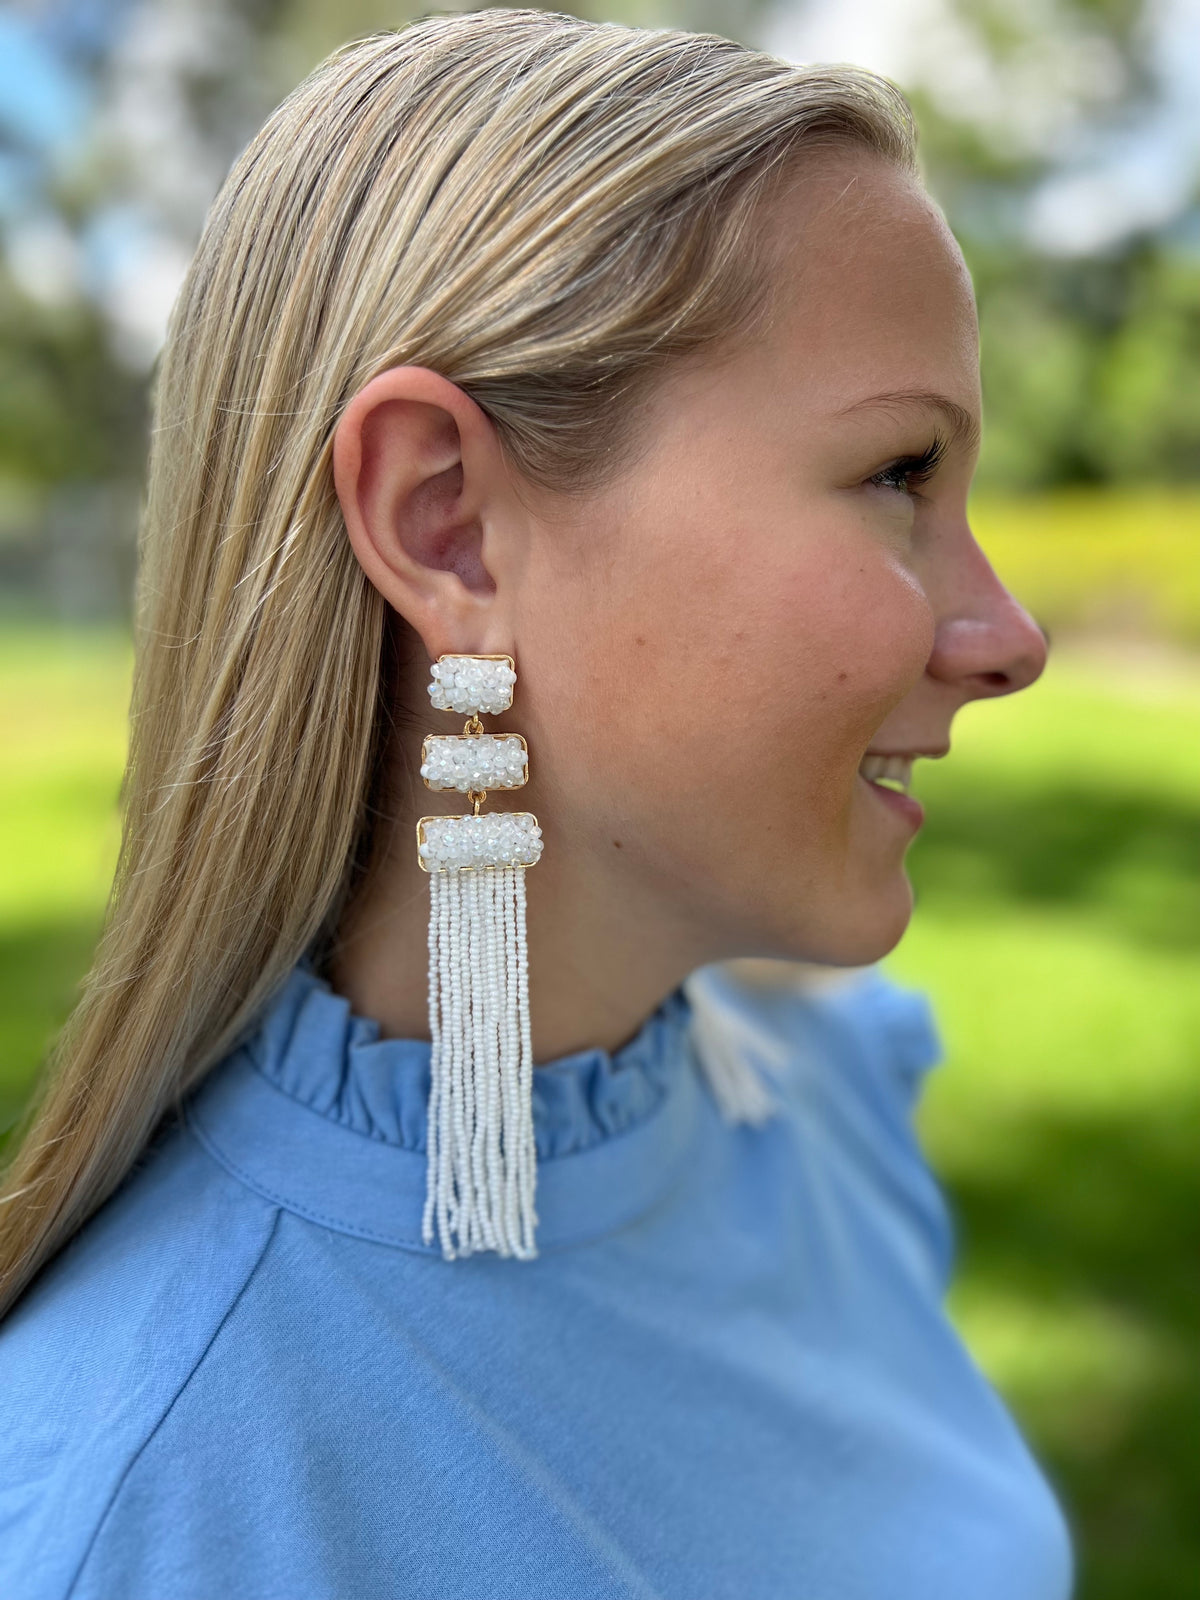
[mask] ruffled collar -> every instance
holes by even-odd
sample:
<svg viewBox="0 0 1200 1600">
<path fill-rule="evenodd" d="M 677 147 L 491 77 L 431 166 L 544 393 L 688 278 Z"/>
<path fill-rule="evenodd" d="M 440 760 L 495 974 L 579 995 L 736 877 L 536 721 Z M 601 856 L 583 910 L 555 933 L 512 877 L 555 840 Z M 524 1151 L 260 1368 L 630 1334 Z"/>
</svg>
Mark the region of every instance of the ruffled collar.
<svg viewBox="0 0 1200 1600">
<path fill-rule="evenodd" d="M 305 1216 L 384 1242 L 440 1254 L 440 1246 L 421 1243 L 431 1046 L 428 1040 L 380 1037 L 380 1023 L 360 1014 L 301 958 L 268 1008 L 254 1033 L 203 1082 L 185 1111 L 191 1129 L 226 1168 L 267 1198 Z M 669 993 L 628 1042 L 613 1052 L 593 1046 L 538 1065 L 533 1075 L 533 1121 L 538 1160 L 538 1250 L 603 1233 L 647 1207 L 673 1182 L 700 1107 L 700 1078 L 690 1032 L 692 1005 L 682 983 Z"/>
<path fill-rule="evenodd" d="M 410 1151 L 426 1152 L 431 1042 L 412 1038 L 381 1038 L 379 1021 L 359 1014 L 302 960 L 293 970 L 258 1033 L 247 1045 L 258 1071 L 282 1091 L 314 1111 L 358 1133 Z M 681 985 L 665 998 L 630 1041 L 613 1053 L 593 1046 L 537 1066 L 533 1076 L 533 1123 L 539 1161 L 563 1157 L 620 1134 L 652 1114 L 685 1064 L 681 1041 L 692 1011 Z"/>
</svg>

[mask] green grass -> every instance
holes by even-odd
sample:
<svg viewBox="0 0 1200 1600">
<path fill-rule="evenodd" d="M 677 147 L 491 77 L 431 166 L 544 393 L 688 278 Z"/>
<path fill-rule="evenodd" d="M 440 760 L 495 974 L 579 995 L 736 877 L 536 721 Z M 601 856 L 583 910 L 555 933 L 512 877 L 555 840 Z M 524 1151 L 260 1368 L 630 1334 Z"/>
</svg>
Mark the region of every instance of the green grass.
<svg viewBox="0 0 1200 1600">
<path fill-rule="evenodd" d="M 129 645 L 120 634 L 90 631 L 71 634 L 10 627 L 0 632 L 0 741 L 5 755 L 0 767 L 0 937 L 0 1129 L 9 1128 L 22 1106 L 36 1068 L 74 999 L 97 936 L 119 844 L 118 794 L 124 757 L 131 657 Z"/>
<path fill-rule="evenodd" d="M 918 904 L 909 931 L 884 966 L 933 995 L 947 1059 L 930 1075 L 919 1115 L 922 1136 L 956 1216 L 960 1260 L 949 1306 L 975 1357 L 1004 1395 L 1062 1497 L 1075 1533 L 1081 1571 L 1079 1600 L 1181 1600 L 1194 1594 L 1200 1547 L 1192 1498 L 1200 1473 L 1200 1386 L 1195 1369 L 1200 1237 L 1200 660 L 1054 647 L 1045 676 L 1027 693 L 967 707 L 954 723 L 952 757 L 916 769 L 929 820 L 908 854 Z M 6 761 L 0 774 L 0 825 L 7 868 L 0 888 L 0 1125 L 11 1122 L 87 965 L 115 860 L 130 656 L 120 637 L 10 632 L 0 639 Z"/>
</svg>

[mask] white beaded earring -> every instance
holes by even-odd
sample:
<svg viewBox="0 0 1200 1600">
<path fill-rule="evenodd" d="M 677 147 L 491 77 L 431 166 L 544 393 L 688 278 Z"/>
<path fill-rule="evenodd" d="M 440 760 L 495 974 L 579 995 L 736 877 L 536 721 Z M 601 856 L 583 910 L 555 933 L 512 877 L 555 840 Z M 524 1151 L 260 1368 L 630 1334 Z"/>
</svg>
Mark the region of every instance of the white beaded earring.
<svg viewBox="0 0 1200 1600">
<path fill-rule="evenodd" d="M 430 699 L 436 709 L 470 714 L 461 735 L 426 735 L 419 772 L 429 789 L 463 792 L 473 803 L 473 814 L 422 817 L 417 824 L 418 860 L 430 878 L 429 1013 L 432 1048 L 427 1140 L 427 1188 L 421 1236 L 432 1243 L 435 1216 L 445 1260 L 486 1248 L 525 1259 L 534 1257 L 536 1158 L 532 1117 L 532 1059 L 528 1007 L 525 869 L 538 861 L 543 847 L 537 818 L 528 812 L 479 813 L 488 789 L 516 788 L 528 781 L 528 751 L 522 735 L 484 733 L 479 714 L 497 715 L 511 707 L 516 672 L 509 655 L 442 655 L 431 668 Z"/>
</svg>

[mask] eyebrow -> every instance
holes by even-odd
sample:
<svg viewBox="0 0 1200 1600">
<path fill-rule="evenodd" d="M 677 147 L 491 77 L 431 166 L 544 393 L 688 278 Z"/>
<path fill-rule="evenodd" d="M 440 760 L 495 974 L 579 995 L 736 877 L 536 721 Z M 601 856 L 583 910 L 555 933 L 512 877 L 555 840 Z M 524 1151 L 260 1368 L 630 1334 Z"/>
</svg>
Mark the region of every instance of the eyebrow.
<svg viewBox="0 0 1200 1600">
<path fill-rule="evenodd" d="M 888 409 L 915 407 L 939 412 L 947 422 L 952 441 L 973 450 L 980 444 L 981 426 L 977 417 L 957 402 L 939 393 L 914 390 L 901 390 L 863 397 L 836 413 L 841 416 L 868 409 Z"/>
</svg>

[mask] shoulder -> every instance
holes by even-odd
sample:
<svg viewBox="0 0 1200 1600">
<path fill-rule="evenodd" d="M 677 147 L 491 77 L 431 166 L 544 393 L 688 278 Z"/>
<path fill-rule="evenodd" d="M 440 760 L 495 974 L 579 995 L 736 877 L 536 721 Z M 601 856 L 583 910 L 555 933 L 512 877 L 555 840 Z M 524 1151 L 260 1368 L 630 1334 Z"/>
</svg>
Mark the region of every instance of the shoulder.
<svg viewBox="0 0 1200 1600">
<path fill-rule="evenodd" d="M 783 961 L 741 960 L 700 968 L 688 978 L 688 995 L 704 1014 L 703 1035 L 754 1068 L 777 1104 L 802 1130 L 806 1145 L 851 1177 L 857 1195 L 881 1217 L 906 1218 L 919 1245 L 927 1281 L 939 1293 L 949 1284 L 956 1247 L 953 1216 L 925 1154 L 913 1120 L 928 1072 L 944 1059 L 945 1050 L 931 1001 L 924 992 L 898 982 L 877 965 L 853 969 L 819 969 Z"/>
<path fill-rule="evenodd" d="M 220 1169 L 182 1125 L 172 1118 L 151 1142 L 119 1189 L 41 1272 L 0 1325 L 0 1592 L 14 1600 L 58 1600 L 70 1593 L 93 1539 L 121 1483 L 192 1377 L 269 1250 L 279 1213 Z"/>
<path fill-rule="evenodd" d="M 823 1028 L 830 1045 L 848 1069 L 861 1068 L 890 1104 L 907 1121 L 916 1109 L 928 1071 L 944 1059 L 945 1051 L 932 1004 L 926 992 L 897 982 L 878 965 L 850 970 L 825 984 L 808 989 L 805 998 L 812 1013 Z"/>
<path fill-rule="evenodd" d="M 907 1120 L 915 1108 L 927 1072 L 944 1058 L 944 1047 L 931 1002 L 923 991 L 900 984 L 877 965 L 851 969 L 819 968 L 783 961 L 739 960 L 699 968 L 688 980 L 688 994 L 708 1024 L 723 1024 L 771 1079 L 794 1079 L 819 1064 L 826 1087 L 848 1078 L 879 1099 L 881 1107 Z"/>
</svg>

